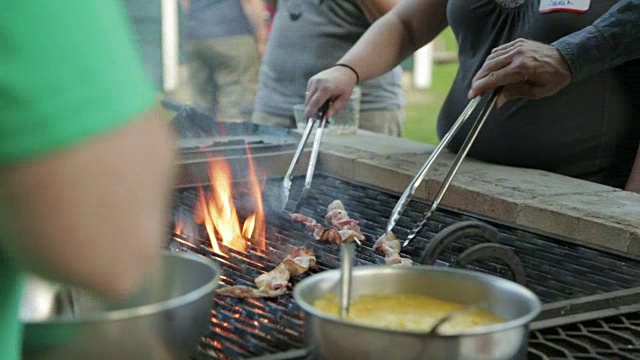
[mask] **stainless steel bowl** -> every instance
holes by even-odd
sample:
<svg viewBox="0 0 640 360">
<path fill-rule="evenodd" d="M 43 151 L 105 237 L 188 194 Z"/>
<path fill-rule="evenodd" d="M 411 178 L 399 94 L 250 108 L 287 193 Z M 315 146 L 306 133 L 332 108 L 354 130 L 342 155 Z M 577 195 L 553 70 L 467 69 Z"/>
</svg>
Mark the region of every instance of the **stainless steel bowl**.
<svg viewBox="0 0 640 360">
<path fill-rule="evenodd" d="M 498 360 L 505 359 L 525 359 L 529 333 L 528 324 L 540 313 L 541 303 L 535 294 L 517 283 L 493 276 L 472 271 L 425 266 L 404 267 L 376 266 L 361 266 L 353 269 L 353 298 L 366 294 L 419 294 L 468 305 L 486 302 L 487 309 L 506 319 L 505 323 L 472 329 L 455 335 L 442 335 L 411 331 L 387 330 L 345 321 L 338 317 L 323 313 L 314 308 L 313 302 L 329 293 L 337 294 L 340 275 L 339 270 L 326 271 L 309 277 L 297 284 L 294 290 L 294 297 L 305 312 L 307 342 L 325 359 L 395 359 L 461 359 L 465 360 L 484 359 Z"/>
<path fill-rule="evenodd" d="M 120 302 L 108 301 L 81 290 L 61 287 L 35 279 L 28 282 L 22 300 L 21 317 L 25 327 L 23 350 L 24 359 L 169 359 L 187 359 L 196 349 L 198 339 L 206 330 L 220 273 L 216 265 L 207 259 L 193 254 L 172 252 L 164 255 L 157 270 L 149 274 L 140 290 L 130 299 Z"/>
</svg>

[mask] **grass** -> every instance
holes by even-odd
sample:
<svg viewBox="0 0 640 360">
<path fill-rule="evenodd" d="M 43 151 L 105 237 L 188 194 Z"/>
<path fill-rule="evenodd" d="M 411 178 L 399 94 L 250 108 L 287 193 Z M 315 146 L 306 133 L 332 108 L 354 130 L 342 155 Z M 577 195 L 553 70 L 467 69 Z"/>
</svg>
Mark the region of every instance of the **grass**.
<svg viewBox="0 0 640 360">
<path fill-rule="evenodd" d="M 413 89 L 410 85 L 405 87 L 406 111 L 406 117 L 403 134 L 405 138 L 412 140 L 430 144 L 437 144 L 439 140 L 436 133 L 436 123 L 439 112 L 455 76 L 458 65 L 455 63 L 434 64 L 432 83 L 430 89 L 420 90 Z M 446 29 L 440 36 L 444 51 L 455 51 L 457 46 L 453 35 L 450 29 Z"/>
</svg>

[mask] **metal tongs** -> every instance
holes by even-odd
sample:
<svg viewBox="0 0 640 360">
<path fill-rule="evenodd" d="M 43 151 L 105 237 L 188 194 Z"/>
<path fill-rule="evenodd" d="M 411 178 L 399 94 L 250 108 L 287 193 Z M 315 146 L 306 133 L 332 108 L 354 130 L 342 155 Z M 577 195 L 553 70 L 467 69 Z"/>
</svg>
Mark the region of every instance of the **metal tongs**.
<svg viewBox="0 0 640 360">
<path fill-rule="evenodd" d="M 330 105 L 330 101 L 326 101 L 313 117 L 309 118 L 301 139 L 287 172 L 284 177 L 282 184 L 280 203 L 280 210 L 284 210 L 287 204 L 291 187 L 291 179 L 294 169 L 297 164 L 311 134 L 316 121 L 320 121 L 313 143 L 309 162 L 306 173 L 304 187 L 296 205 L 296 211 L 298 211 L 305 199 L 309 193 L 314 174 L 321 141 L 324 129 L 328 120 L 326 115 Z"/>
<path fill-rule="evenodd" d="M 416 236 L 430 217 L 433 215 L 453 179 L 491 111 L 495 105 L 500 88 L 497 88 L 491 94 L 487 102 L 475 121 L 461 148 L 458 153 L 437 194 L 431 205 L 424 214 L 422 219 L 412 230 L 403 244 L 403 247 L 409 244 Z M 416 190 L 437 158 L 473 112 L 480 101 L 480 97 L 475 97 L 470 102 L 427 160 L 420 170 L 406 189 L 394 208 L 387 223 L 386 229 L 386 233 L 391 232 L 410 201 Z"/>
</svg>

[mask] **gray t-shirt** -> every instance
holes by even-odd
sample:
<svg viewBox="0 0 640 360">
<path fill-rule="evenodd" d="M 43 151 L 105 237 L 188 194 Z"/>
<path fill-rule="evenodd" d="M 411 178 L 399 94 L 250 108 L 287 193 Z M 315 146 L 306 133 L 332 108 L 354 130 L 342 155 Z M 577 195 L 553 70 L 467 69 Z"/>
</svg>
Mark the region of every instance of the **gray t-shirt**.
<svg viewBox="0 0 640 360">
<path fill-rule="evenodd" d="M 638 97 L 632 98 L 632 86 L 637 84 L 640 74 L 637 61 L 633 61 L 593 74 L 574 82 L 555 95 L 538 100 L 516 100 L 494 110 L 485 124 L 469 154 L 478 159 L 507 165 L 537 168 L 619 187 L 624 185 L 640 140 L 640 118 L 633 108 L 638 106 Z M 449 0 L 447 16 L 458 42 L 460 67 L 451 90 L 441 111 L 438 122 L 438 133 L 442 138 L 468 103 L 467 96 L 473 77 L 493 48 L 519 38 L 524 38 L 550 43 L 590 25 L 617 2 L 613 0 L 592 0 L 589 10 L 582 14 L 565 12 L 539 13 L 540 0 Z M 471 120 L 452 142 L 449 150 L 458 151 L 471 125 Z M 476 119 L 480 105 L 471 119 Z M 607 59 L 597 59 L 605 64 Z"/>
<path fill-rule="evenodd" d="M 260 68 L 259 85 L 255 106 L 256 110 L 271 113 L 278 116 L 293 116 L 293 105 L 304 103 L 307 82 L 311 76 L 334 65 L 355 43 L 370 25 L 359 5 L 357 0 L 279 0 L 268 45 Z M 397 68 L 377 78 L 360 83 L 362 92 L 361 110 L 400 109 L 404 104 L 401 85 L 401 68 Z"/>
<path fill-rule="evenodd" d="M 253 34 L 252 26 L 244 13 L 239 0 L 191 0 L 190 13 L 187 15 L 186 24 L 184 28 L 186 40 L 206 40 L 224 37 L 239 35 Z"/>
</svg>

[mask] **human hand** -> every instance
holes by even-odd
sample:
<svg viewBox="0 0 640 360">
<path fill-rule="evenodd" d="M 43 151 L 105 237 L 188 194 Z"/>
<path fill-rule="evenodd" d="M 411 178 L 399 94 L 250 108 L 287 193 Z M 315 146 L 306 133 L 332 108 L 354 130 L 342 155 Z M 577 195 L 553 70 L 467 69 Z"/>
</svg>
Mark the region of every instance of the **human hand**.
<svg viewBox="0 0 640 360">
<path fill-rule="evenodd" d="M 357 82 L 356 76 L 350 69 L 340 66 L 334 66 L 317 74 L 310 78 L 307 85 L 307 92 L 305 102 L 306 105 L 304 114 L 305 118 L 311 118 L 326 101 L 332 102 L 326 116 L 330 117 L 334 115 L 348 103 L 352 92 Z"/>
<path fill-rule="evenodd" d="M 493 49 L 481 68 L 472 80 L 472 86 L 467 97 L 471 99 L 497 87 L 504 86 L 498 97 L 497 102 L 498 107 L 503 105 L 508 100 L 523 97 L 533 99 L 537 99 L 552 95 L 559 91 L 571 82 L 571 73 L 567 63 L 559 52 L 553 46 L 525 39 L 518 39 Z"/>
</svg>

